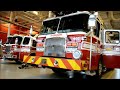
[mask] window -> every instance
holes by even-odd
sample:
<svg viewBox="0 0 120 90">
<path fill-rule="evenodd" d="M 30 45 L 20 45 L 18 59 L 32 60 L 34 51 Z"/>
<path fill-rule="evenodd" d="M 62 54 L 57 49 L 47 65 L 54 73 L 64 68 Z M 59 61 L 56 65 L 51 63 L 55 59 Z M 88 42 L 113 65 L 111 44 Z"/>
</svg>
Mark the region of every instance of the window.
<svg viewBox="0 0 120 90">
<path fill-rule="evenodd" d="M 6 44 L 10 44 L 12 42 L 12 38 L 14 37 L 8 37 L 6 43 Z"/>
<path fill-rule="evenodd" d="M 96 25 L 96 29 L 94 31 L 94 35 L 98 37 L 99 37 L 100 25 L 101 24 L 97 21 Z"/>
<path fill-rule="evenodd" d="M 17 45 L 18 43 L 20 45 L 23 39 L 22 37 L 19 36 L 17 37 L 18 39 Z"/>
<path fill-rule="evenodd" d="M 16 37 L 18 40 L 18 42 L 16 43 L 20 45 L 22 41 L 23 38 L 20 36 L 14 36 L 11 41 L 10 44 L 15 44 Z"/>
<path fill-rule="evenodd" d="M 60 19 L 52 19 L 50 20 L 45 21 L 44 20 L 42 29 L 41 34 L 43 35 L 50 34 L 54 34 L 57 30 L 58 24 Z"/>
<path fill-rule="evenodd" d="M 78 14 L 80 15 L 76 15 L 65 17 L 64 17 L 61 19 L 59 28 L 58 32 L 62 33 L 73 32 L 79 32 L 80 31 L 85 32 L 89 32 L 88 27 L 88 21 L 89 15 L 87 14 Z"/>
<path fill-rule="evenodd" d="M 34 40 L 33 41 L 32 46 L 35 47 L 36 47 L 37 42 Z"/>
<path fill-rule="evenodd" d="M 106 43 L 117 44 L 118 44 L 120 40 L 119 39 L 119 35 L 120 35 L 118 31 L 106 31 L 105 34 L 105 39 Z"/>
<path fill-rule="evenodd" d="M 25 37 L 23 41 L 23 44 L 27 45 L 28 43 L 29 45 L 30 37 Z"/>
</svg>

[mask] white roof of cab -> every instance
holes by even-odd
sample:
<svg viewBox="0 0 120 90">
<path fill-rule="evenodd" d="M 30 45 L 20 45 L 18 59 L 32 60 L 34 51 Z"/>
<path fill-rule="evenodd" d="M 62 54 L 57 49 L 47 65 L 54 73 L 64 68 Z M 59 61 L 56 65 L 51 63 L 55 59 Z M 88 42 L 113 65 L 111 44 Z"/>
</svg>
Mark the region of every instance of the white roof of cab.
<svg viewBox="0 0 120 90">
<path fill-rule="evenodd" d="M 79 12 L 69 14 L 62 16 L 55 17 L 49 18 L 48 18 L 42 21 L 47 21 L 51 20 L 58 19 L 65 17 L 69 17 L 70 16 L 82 14 L 86 14 L 90 15 L 91 13 L 87 11 L 77 11 Z"/>
</svg>

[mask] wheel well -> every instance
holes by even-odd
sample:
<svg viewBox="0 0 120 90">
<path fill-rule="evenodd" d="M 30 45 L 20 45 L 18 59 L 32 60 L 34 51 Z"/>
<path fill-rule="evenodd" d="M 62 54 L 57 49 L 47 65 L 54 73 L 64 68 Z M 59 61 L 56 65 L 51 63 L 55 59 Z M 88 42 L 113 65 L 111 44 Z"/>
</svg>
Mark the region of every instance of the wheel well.
<svg viewBox="0 0 120 90">
<path fill-rule="evenodd" d="M 100 60 L 102 64 L 104 64 L 103 59 L 103 55 L 101 53 L 99 60 L 99 62 Z"/>
<path fill-rule="evenodd" d="M 99 58 L 98 63 L 98 65 L 100 61 L 101 63 L 104 68 L 104 65 L 102 53 Z"/>
<path fill-rule="evenodd" d="M 30 56 L 35 56 L 37 54 L 33 53 L 30 53 Z"/>
</svg>

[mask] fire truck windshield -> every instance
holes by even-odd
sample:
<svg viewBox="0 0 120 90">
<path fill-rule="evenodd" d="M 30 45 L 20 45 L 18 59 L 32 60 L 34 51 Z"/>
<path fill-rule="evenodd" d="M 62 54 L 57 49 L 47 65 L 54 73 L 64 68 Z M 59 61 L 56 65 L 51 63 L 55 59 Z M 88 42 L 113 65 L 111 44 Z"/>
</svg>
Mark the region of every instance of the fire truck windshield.
<svg viewBox="0 0 120 90">
<path fill-rule="evenodd" d="M 61 18 L 60 25 L 58 31 L 60 33 L 74 32 L 80 32 L 78 31 L 87 32 L 85 33 L 89 32 L 88 25 L 88 21 L 89 15 L 87 14 L 76 14 L 78 15 L 74 15 Z"/>
<path fill-rule="evenodd" d="M 20 36 L 14 36 L 11 41 L 10 44 L 15 44 L 15 41 L 17 37 L 18 39 L 17 45 L 18 43 L 20 45 L 22 41 L 23 38 Z"/>
<path fill-rule="evenodd" d="M 106 40 L 105 38 L 106 42 L 106 43 L 111 44 L 109 43 L 113 44 L 117 44 L 120 43 L 120 32 L 116 31 L 106 31 L 105 36 Z"/>
<path fill-rule="evenodd" d="M 43 35 L 50 34 L 54 34 L 57 30 L 58 24 L 60 19 L 59 18 L 55 18 L 57 19 L 54 19 L 43 21 L 43 27 L 41 33 Z"/>
<path fill-rule="evenodd" d="M 43 21 L 43 30 L 41 31 L 41 35 L 52 34 L 53 34 L 57 31 L 58 33 L 62 33 L 73 32 L 78 32 L 82 31 L 83 32 L 87 32 L 85 33 L 89 32 L 88 25 L 89 14 L 88 14 L 82 13 L 84 14 L 79 14 L 67 16 L 58 17 L 53 19 Z M 57 29 L 57 27 L 58 28 L 58 32 Z"/>
<path fill-rule="evenodd" d="M 30 38 L 31 37 L 25 37 L 23 41 L 24 46 L 25 45 L 29 44 Z"/>
<path fill-rule="evenodd" d="M 10 44 L 12 42 L 12 38 L 14 37 L 8 37 L 6 43 L 6 44 Z"/>
</svg>

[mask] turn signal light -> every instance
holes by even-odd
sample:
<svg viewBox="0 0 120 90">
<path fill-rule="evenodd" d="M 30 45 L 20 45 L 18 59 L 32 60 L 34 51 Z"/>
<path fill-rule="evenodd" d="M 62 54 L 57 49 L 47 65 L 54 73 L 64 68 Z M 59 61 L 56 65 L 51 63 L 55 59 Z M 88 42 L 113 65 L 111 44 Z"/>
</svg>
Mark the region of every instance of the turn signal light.
<svg viewBox="0 0 120 90">
<path fill-rule="evenodd" d="M 42 43 L 38 43 L 37 46 L 42 47 L 44 45 Z"/>
<path fill-rule="evenodd" d="M 77 46 L 77 43 L 72 43 L 71 42 L 72 46 Z"/>
<path fill-rule="evenodd" d="M 112 51 L 112 48 L 106 48 L 106 51 Z"/>
<path fill-rule="evenodd" d="M 75 42 L 71 42 L 73 43 L 67 43 L 67 47 L 70 47 L 68 46 L 73 47 L 77 47 L 77 43 Z"/>
</svg>

